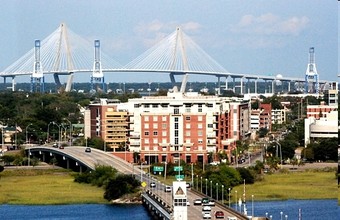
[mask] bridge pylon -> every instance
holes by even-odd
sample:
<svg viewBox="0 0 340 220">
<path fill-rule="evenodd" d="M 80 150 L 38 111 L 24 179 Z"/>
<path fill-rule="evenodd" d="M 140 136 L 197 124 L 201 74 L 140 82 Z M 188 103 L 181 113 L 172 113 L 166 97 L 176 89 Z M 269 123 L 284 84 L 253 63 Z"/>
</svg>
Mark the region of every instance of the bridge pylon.
<svg viewBox="0 0 340 220">
<path fill-rule="evenodd" d="M 319 77 L 316 68 L 315 60 L 314 47 L 311 47 L 309 50 L 309 61 L 305 75 L 305 79 L 304 92 L 305 94 L 310 93 L 319 94 Z"/>
<path fill-rule="evenodd" d="M 34 60 L 33 71 L 31 77 L 31 92 L 40 92 L 45 92 L 44 83 L 44 78 L 42 65 L 40 55 L 40 50 L 41 44 L 40 40 L 35 40 Z"/>
<path fill-rule="evenodd" d="M 91 90 L 93 91 L 95 90 L 94 85 L 94 83 L 100 83 L 102 84 L 102 88 L 101 88 L 105 93 L 105 84 L 104 75 L 102 69 L 100 53 L 100 40 L 95 40 L 94 43 L 94 60 L 93 71 L 91 77 Z"/>
</svg>

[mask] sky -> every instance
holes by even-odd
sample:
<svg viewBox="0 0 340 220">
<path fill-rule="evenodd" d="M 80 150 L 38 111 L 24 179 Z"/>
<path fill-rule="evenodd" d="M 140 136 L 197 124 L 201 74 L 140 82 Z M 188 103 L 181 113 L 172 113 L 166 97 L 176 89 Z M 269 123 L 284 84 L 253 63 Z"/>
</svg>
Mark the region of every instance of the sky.
<svg viewBox="0 0 340 220">
<path fill-rule="evenodd" d="M 231 73 L 275 76 L 280 74 L 285 77 L 304 78 L 309 58 L 308 52 L 310 47 L 314 47 L 316 66 L 320 79 L 338 81 L 337 76 L 339 72 L 338 51 L 339 11 L 338 0 L 255 0 L 140 0 L 46 0 L 12 0 L 10 1 L 0 1 L 0 71 L 5 69 L 31 49 L 35 39 L 44 39 L 59 27 L 60 23 L 65 23 L 72 31 L 91 42 L 95 39 L 101 39 L 102 52 L 111 56 L 120 63 L 125 65 L 175 31 L 176 27 L 181 27 L 186 34 L 219 64 Z M 161 73 L 114 73 L 116 74 L 105 74 L 105 82 L 170 82 L 169 74 Z M 215 77 L 209 76 L 189 75 L 189 81 L 218 81 Z M 74 82 L 90 82 L 90 74 L 75 74 Z M 17 82 L 30 82 L 28 77 L 16 77 Z M 52 82 L 52 77 L 48 76 L 45 81 Z"/>
</svg>

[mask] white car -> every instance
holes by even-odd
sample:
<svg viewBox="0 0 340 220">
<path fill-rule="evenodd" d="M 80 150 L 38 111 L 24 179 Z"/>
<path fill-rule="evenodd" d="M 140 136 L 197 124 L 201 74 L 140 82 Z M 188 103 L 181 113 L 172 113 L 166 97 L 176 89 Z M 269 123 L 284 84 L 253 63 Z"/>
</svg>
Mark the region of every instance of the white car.
<svg viewBox="0 0 340 220">
<path fill-rule="evenodd" d="M 212 218 L 210 213 L 208 212 L 203 212 L 202 215 L 203 215 L 203 219 L 211 219 Z"/>
<path fill-rule="evenodd" d="M 171 192 L 172 190 L 171 186 L 165 186 L 164 191 L 167 192 Z"/>
<path fill-rule="evenodd" d="M 203 212 L 207 211 L 211 211 L 211 207 L 209 206 L 204 206 L 202 207 L 202 211 L 205 211 Z"/>
<path fill-rule="evenodd" d="M 190 206 L 190 202 L 188 201 L 186 202 L 187 206 Z"/>
</svg>

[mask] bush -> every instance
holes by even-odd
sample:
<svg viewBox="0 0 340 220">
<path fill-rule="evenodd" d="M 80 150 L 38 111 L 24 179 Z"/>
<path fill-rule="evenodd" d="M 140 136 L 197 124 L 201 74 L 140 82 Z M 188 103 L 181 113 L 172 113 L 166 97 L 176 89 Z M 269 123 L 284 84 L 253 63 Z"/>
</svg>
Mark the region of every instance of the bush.
<svg viewBox="0 0 340 220">
<path fill-rule="evenodd" d="M 253 184 L 255 181 L 255 176 L 250 170 L 246 168 L 241 167 L 236 169 L 239 173 L 242 179 L 246 181 L 244 182 L 247 184 Z"/>
<path fill-rule="evenodd" d="M 114 179 L 110 179 L 107 184 L 105 188 L 104 198 L 109 201 L 120 198 L 123 195 L 137 192 L 139 190 L 140 182 L 140 181 L 129 175 L 119 175 Z"/>
</svg>

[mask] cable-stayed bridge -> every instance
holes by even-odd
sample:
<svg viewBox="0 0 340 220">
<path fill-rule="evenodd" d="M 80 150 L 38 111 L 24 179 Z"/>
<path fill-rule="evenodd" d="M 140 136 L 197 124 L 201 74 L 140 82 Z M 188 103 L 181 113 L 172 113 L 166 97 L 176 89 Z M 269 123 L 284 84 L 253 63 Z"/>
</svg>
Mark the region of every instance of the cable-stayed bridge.
<svg viewBox="0 0 340 220">
<path fill-rule="evenodd" d="M 257 81 L 260 80 L 271 82 L 271 93 L 275 93 L 275 86 L 278 82 L 282 83 L 287 82 L 289 91 L 292 83 L 295 86 L 303 87 L 307 80 L 303 78 L 296 78 L 277 76 L 272 76 L 232 73 L 226 70 L 204 51 L 187 35 L 179 28 L 174 32 L 138 57 L 124 66 L 120 64 L 109 56 L 101 52 L 100 41 L 95 39 L 93 44 L 89 42 L 69 29 L 62 23 L 58 28 L 42 41 L 36 40 L 33 48 L 15 62 L 0 73 L 6 83 L 6 78 L 12 78 L 12 89 L 14 92 L 15 77 L 26 75 L 31 75 L 31 91 L 37 91 L 44 92 L 44 74 L 53 74 L 56 85 L 61 86 L 59 75 L 68 75 L 65 91 L 70 91 L 74 74 L 91 73 L 91 80 L 92 90 L 94 83 L 101 83 L 104 90 L 105 82 L 104 73 L 109 74 L 128 72 L 152 72 L 169 73 L 171 82 L 175 84 L 175 75 L 183 75 L 180 91 L 185 92 L 188 75 L 192 74 L 217 76 L 220 89 L 221 85 L 220 78 L 225 77 L 226 79 L 225 89 L 228 89 L 228 78 L 232 78 L 232 91 L 239 87 L 239 93 L 243 94 L 246 87 L 250 80 L 255 80 L 255 86 L 254 93 L 257 93 Z M 317 84 L 326 85 L 331 82 L 318 80 Z"/>
</svg>

